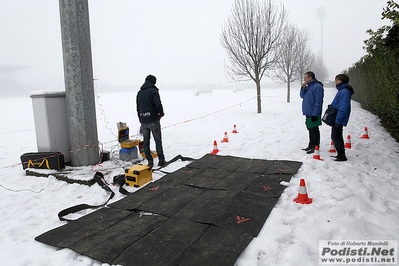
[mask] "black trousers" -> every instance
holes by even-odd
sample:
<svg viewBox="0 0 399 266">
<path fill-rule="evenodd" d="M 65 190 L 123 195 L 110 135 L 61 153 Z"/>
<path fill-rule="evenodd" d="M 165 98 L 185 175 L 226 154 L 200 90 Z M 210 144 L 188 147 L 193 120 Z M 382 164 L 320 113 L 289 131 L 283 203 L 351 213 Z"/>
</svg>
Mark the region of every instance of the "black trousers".
<svg viewBox="0 0 399 266">
<path fill-rule="evenodd" d="M 164 155 L 162 143 L 162 137 L 160 121 L 158 120 L 156 121 L 151 123 L 145 124 L 141 124 L 143 136 L 144 140 L 143 139 L 144 150 L 147 160 L 151 160 L 152 158 L 150 147 L 150 132 L 151 134 L 151 131 L 155 141 L 157 154 L 159 159 L 165 159 Z"/>
<path fill-rule="evenodd" d="M 338 154 L 343 154 L 345 151 L 345 149 L 343 135 L 343 126 L 341 125 L 337 125 L 339 126 L 332 126 L 331 134 L 331 138 L 334 142 L 334 144 Z"/>
<path fill-rule="evenodd" d="M 309 144 L 311 147 L 320 146 L 320 132 L 319 127 L 308 128 L 309 134 Z"/>
</svg>

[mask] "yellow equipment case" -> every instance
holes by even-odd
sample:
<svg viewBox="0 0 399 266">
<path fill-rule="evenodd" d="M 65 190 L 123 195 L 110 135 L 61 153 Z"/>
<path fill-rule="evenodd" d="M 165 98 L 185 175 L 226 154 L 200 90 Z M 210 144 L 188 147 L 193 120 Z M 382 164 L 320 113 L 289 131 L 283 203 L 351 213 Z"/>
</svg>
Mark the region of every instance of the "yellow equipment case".
<svg viewBox="0 0 399 266">
<path fill-rule="evenodd" d="M 144 145 L 143 141 L 139 141 L 139 145 L 138 143 L 140 155 L 145 159 L 146 159 L 146 155 L 144 151 Z M 153 158 L 157 158 L 158 156 L 157 152 L 155 151 L 151 151 L 151 157 Z"/>
<path fill-rule="evenodd" d="M 118 130 L 118 141 L 120 144 L 122 148 L 126 148 L 128 149 L 132 148 L 136 146 L 140 143 L 140 140 L 133 140 L 129 139 L 129 127 L 125 127 Z"/>
<path fill-rule="evenodd" d="M 152 181 L 152 170 L 146 165 L 144 165 L 139 164 L 129 167 L 131 168 L 125 169 L 125 183 L 130 186 L 139 187 L 151 181 Z"/>
</svg>

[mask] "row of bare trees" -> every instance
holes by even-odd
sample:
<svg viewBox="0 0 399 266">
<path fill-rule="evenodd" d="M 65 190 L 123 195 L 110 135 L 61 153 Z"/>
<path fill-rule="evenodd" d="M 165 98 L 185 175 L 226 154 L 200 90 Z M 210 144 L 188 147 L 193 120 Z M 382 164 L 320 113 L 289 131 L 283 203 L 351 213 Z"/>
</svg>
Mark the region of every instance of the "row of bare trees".
<svg viewBox="0 0 399 266">
<path fill-rule="evenodd" d="M 309 46 L 310 38 L 309 34 L 305 31 L 301 31 L 294 25 L 289 23 L 287 13 L 283 5 L 275 6 L 272 0 L 261 1 L 257 0 L 235 0 L 231 13 L 223 27 L 221 37 L 221 44 L 226 50 L 228 60 L 225 64 L 228 76 L 231 80 L 240 82 L 251 80 L 255 82 L 257 91 L 257 112 L 261 114 L 261 80 L 265 76 L 287 84 L 287 102 L 290 102 L 290 83 L 297 80 L 301 80 L 303 75 L 307 71 L 313 71 L 317 74 L 319 81 L 327 77 L 327 72 L 322 60 L 321 56 L 317 57 L 311 50 Z"/>
</svg>

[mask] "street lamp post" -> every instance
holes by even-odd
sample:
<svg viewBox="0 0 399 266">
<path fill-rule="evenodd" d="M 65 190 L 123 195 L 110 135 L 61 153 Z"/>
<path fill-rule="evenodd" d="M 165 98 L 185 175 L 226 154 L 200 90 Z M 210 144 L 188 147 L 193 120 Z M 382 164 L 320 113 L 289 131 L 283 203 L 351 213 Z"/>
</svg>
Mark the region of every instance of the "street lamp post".
<svg viewBox="0 0 399 266">
<path fill-rule="evenodd" d="M 323 7 L 319 7 L 317 10 L 317 15 L 321 20 L 321 28 L 320 26 L 321 32 L 321 38 L 320 36 L 321 41 L 321 45 L 320 52 L 322 61 L 323 59 L 323 18 L 326 14 L 325 8 Z"/>
</svg>

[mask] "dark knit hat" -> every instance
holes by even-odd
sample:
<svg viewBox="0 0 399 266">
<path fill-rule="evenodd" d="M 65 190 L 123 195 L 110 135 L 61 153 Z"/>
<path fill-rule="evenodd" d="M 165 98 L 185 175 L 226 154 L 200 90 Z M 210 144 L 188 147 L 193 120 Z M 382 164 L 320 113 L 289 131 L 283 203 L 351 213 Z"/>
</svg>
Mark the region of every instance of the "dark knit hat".
<svg viewBox="0 0 399 266">
<path fill-rule="evenodd" d="M 148 81 L 149 81 L 155 85 L 156 83 L 156 77 L 152 75 L 148 75 L 145 80 Z"/>
</svg>

